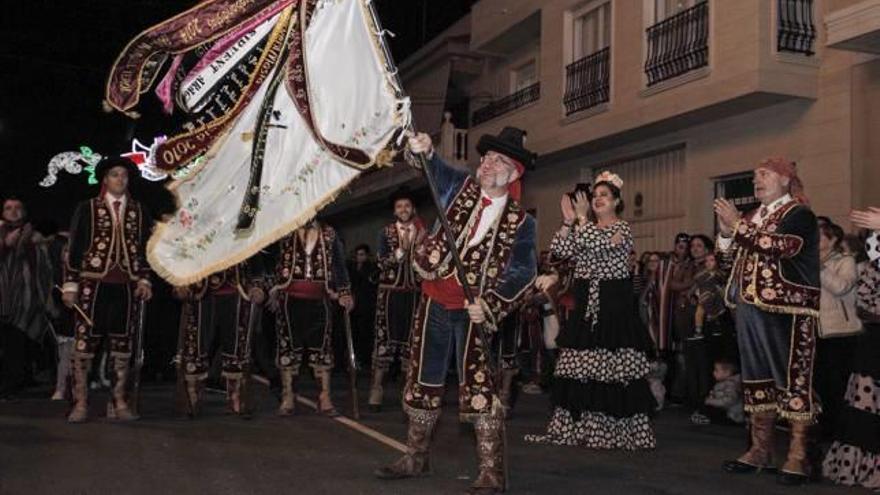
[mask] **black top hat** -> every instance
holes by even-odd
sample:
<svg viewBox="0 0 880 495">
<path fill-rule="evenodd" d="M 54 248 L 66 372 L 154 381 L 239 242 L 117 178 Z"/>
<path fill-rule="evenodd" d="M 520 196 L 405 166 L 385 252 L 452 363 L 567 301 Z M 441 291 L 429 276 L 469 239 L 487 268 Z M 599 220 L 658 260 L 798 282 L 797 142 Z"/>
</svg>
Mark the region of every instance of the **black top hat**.
<svg viewBox="0 0 880 495">
<path fill-rule="evenodd" d="M 476 148 L 480 155 L 484 155 L 489 151 L 494 151 L 498 153 L 503 154 L 519 162 L 528 169 L 533 168 L 537 155 L 524 147 L 525 139 L 527 134 L 524 130 L 512 127 L 504 127 L 497 137 L 487 134 L 481 136 Z"/>
<path fill-rule="evenodd" d="M 392 193 L 389 199 L 392 207 L 395 205 L 398 200 L 406 199 L 410 201 L 413 206 L 415 206 L 415 199 L 413 194 L 411 190 L 406 186 L 401 186 L 396 190 Z"/>
<path fill-rule="evenodd" d="M 177 208 L 177 201 L 175 195 L 159 182 L 153 182 L 143 178 L 137 165 L 128 158 L 114 155 L 104 159 L 97 164 L 95 170 L 95 175 L 100 184 L 105 176 L 112 168 L 123 167 L 128 171 L 129 183 L 129 192 L 134 198 L 144 203 L 150 215 L 155 219 L 160 219 L 164 216 L 174 214 Z"/>
<path fill-rule="evenodd" d="M 140 176 L 140 172 L 136 164 L 128 158 L 119 156 L 109 156 L 100 161 L 95 168 L 95 175 L 99 182 L 103 180 L 104 176 L 112 169 L 118 167 L 124 167 L 128 172 L 130 182 L 131 181 Z"/>
</svg>

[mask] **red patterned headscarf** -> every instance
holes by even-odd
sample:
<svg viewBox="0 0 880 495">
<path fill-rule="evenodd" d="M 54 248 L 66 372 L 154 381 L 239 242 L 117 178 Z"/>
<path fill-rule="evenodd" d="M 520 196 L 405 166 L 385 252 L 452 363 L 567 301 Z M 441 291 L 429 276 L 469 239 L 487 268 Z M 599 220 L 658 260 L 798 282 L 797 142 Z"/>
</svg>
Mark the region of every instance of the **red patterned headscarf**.
<svg viewBox="0 0 880 495">
<path fill-rule="evenodd" d="M 808 205 L 809 201 L 805 194 L 803 184 L 797 174 L 797 166 L 795 162 L 777 156 L 763 159 L 755 169 L 766 169 L 785 177 L 789 178 L 789 192 L 793 198 L 801 204 Z"/>
</svg>

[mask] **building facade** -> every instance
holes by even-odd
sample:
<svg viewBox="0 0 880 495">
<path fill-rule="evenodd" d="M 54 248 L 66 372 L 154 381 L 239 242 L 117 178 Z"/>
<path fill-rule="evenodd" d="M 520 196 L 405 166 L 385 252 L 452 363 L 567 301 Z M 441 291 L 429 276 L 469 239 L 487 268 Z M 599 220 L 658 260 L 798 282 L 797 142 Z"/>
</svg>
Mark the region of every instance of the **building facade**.
<svg viewBox="0 0 880 495">
<path fill-rule="evenodd" d="M 524 204 L 538 216 L 540 246 L 546 246 L 560 221 L 559 195 L 607 168 L 616 171 L 624 180 L 625 219 L 632 223 L 638 250 L 669 250 L 676 231 L 714 233 L 713 198 L 730 197 L 744 209 L 754 203 L 749 172 L 764 156 L 783 155 L 796 161 L 814 210 L 844 225 L 850 209 L 880 204 L 879 143 L 871 139 L 880 123 L 880 30 L 880 0 L 480 0 L 469 15 L 400 65 L 405 87 L 413 97 L 417 123 L 437 136 L 444 157 L 474 167 L 478 158 L 473 148 L 480 136 L 511 125 L 528 130 L 528 146 L 541 155 L 535 170 L 529 173 L 524 184 Z M 362 239 L 358 223 L 340 226 L 352 238 Z M 335 208 L 347 210 L 346 199 Z"/>
</svg>

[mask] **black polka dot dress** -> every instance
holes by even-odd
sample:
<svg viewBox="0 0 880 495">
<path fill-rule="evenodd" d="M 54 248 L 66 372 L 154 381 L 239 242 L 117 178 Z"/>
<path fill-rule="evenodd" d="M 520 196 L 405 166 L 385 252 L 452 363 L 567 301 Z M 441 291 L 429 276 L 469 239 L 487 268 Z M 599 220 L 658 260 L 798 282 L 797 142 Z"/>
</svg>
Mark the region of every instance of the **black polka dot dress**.
<svg viewBox="0 0 880 495">
<path fill-rule="evenodd" d="M 628 256 L 633 244 L 631 230 L 626 222 L 620 221 L 603 229 L 591 224 L 573 229 L 565 237 L 558 232 L 550 247 L 555 257 L 575 259 L 576 265 L 574 286 L 575 310 L 557 339 L 559 352 L 551 395 L 553 413 L 544 435 L 527 435 L 528 441 L 602 449 L 619 449 L 630 450 L 654 448 L 656 443 L 650 415 L 657 406 L 646 379 L 650 366 L 646 354 L 650 344 L 650 337 L 638 317 L 628 263 Z M 614 243 L 615 234 L 622 242 Z"/>
<path fill-rule="evenodd" d="M 877 250 L 868 254 L 876 258 L 862 271 L 858 291 L 858 307 L 865 331 L 859 339 L 845 396 L 846 405 L 835 428 L 834 441 L 823 462 L 823 475 L 836 483 L 849 486 L 860 486 L 880 491 L 880 251 L 877 247 L 877 237 L 875 233 L 873 245 L 869 243 L 868 248 Z"/>
</svg>

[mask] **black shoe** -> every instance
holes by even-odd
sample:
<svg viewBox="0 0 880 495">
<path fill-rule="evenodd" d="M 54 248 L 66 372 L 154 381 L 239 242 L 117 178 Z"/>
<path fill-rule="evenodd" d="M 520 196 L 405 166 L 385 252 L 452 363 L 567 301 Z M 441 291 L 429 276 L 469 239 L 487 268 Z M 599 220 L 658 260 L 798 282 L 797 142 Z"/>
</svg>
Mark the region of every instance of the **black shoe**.
<svg viewBox="0 0 880 495">
<path fill-rule="evenodd" d="M 775 473 L 778 469 L 774 466 L 756 466 L 742 462 L 738 460 L 728 460 L 723 463 L 722 467 L 727 473 L 738 474 L 769 473 Z"/>
<path fill-rule="evenodd" d="M 778 484 L 786 486 L 799 486 L 807 484 L 810 482 L 810 477 L 804 474 L 781 471 L 778 474 L 776 479 Z"/>
<path fill-rule="evenodd" d="M 382 405 L 380 404 L 369 404 L 368 407 L 370 413 L 380 413 L 382 410 Z"/>
</svg>

